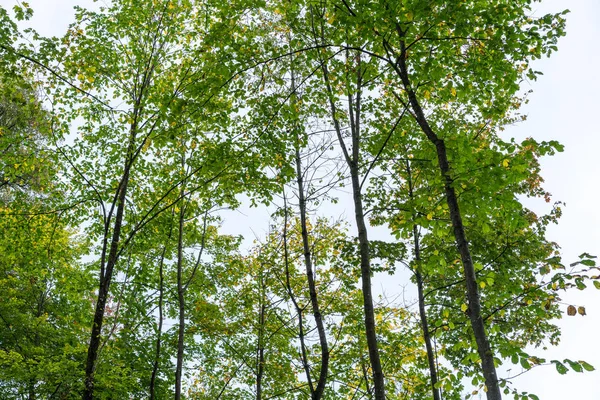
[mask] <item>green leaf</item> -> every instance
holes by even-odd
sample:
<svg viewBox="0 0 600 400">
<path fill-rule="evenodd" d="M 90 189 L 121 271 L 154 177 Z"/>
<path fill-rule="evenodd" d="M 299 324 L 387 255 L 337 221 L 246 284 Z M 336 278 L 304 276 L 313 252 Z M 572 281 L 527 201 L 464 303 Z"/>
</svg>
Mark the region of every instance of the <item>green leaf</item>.
<svg viewBox="0 0 600 400">
<path fill-rule="evenodd" d="M 568 368 L 563 364 L 560 362 L 556 360 L 553 360 L 552 363 L 554 363 L 557 371 L 562 375 L 566 374 L 568 372 Z"/>
<path fill-rule="evenodd" d="M 583 372 L 583 366 L 577 362 L 567 359 L 566 359 L 563 361 L 569 364 L 569 365 L 574 371 L 579 372 Z"/>
<path fill-rule="evenodd" d="M 592 365 L 584 361 L 580 360 L 579 359 L 579 364 L 587 371 L 594 371 L 595 369 Z"/>
</svg>

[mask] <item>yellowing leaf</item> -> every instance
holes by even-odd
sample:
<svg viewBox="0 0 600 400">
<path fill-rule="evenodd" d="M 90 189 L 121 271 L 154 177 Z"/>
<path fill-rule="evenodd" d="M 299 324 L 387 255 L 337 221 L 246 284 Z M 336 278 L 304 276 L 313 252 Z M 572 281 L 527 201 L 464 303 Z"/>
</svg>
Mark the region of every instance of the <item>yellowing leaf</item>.
<svg viewBox="0 0 600 400">
<path fill-rule="evenodd" d="M 502 162 L 502 166 L 506 168 L 506 166 L 507 168 L 509 164 L 509 160 L 508 159 L 504 159 Z"/>
<path fill-rule="evenodd" d="M 464 302 L 461 306 L 461 310 L 464 312 L 466 312 L 468 308 L 468 305 L 465 303 Z"/>
</svg>

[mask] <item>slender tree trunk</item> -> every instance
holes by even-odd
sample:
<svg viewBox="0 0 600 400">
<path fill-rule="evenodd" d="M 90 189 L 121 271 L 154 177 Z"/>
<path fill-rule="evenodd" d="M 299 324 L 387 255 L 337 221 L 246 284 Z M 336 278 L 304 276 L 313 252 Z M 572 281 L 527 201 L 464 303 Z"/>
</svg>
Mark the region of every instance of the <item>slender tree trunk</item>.
<svg viewBox="0 0 600 400">
<path fill-rule="evenodd" d="M 185 317 L 185 290 L 183 282 L 183 235 L 185 216 L 185 204 L 182 203 L 179 214 L 177 252 L 177 285 L 178 305 L 179 309 L 178 316 L 178 320 L 179 324 L 178 329 L 177 355 L 175 381 L 175 400 L 180 400 L 181 398 L 183 361 L 184 351 Z"/>
<path fill-rule="evenodd" d="M 298 318 L 298 335 L 300 343 L 302 363 L 305 373 L 311 397 L 314 396 L 315 390 L 311 375 L 310 368 L 308 361 L 308 356 L 306 350 L 302 310 L 295 297 L 291 286 L 289 268 L 289 254 L 287 244 L 287 225 L 288 221 L 287 204 L 285 190 L 283 194 L 284 200 L 284 226 L 283 233 L 284 255 L 284 259 L 286 283 L 286 288 L 296 311 Z"/>
<path fill-rule="evenodd" d="M 417 281 L 418 295 L 420 320 L 423 333 L 423 337 L 425 342 L 430 375 L 430 380 L 431 388 L 434 400 L 441 400 L 440 392 L 436 385 L 438 381 L 434 350 L 431 341 L 431 337 L 429 331 L 428 322 L 426 312 L 423 285 L 423 278 L 418 266 L 415 272 Z M 415 259 L 418 262 L 417 256 Z"/>
<path fill-rule="evenodd" d="M 256 400 L 262 400 L 262 381 L 264 374 L 264 335 L 265 313 L 265 309 L 264 298 L 261 293 L 261 300 L 259 315 L 259 331 L 257 347 L 257 367 L 256 390 Z M 263 283 L 261 278 L 261 292 Z"/>
<path fill-rule="evenodd" d="M 304 261 L 306 270 L 306 274 L 308 282 L 311 305 L 317 329 L 321 351 L 321 368 L 317 385 L 312 395 L 312 400 L 319 400 L 323 395 L 328 374 L 329 356 L 329 352 L 326 333 L 319 305 L 309 242 L 306 217 L 306 201 L 304 193 L 300 155 L 298 147 L 296 149 L 296 163 L 301 227 L 301 232 L 303 244 Z"/>
<path fill-rule="evenodd" d="M 297 181 L 302 239 L 303 245 L 304 261 L 309 290 L 312 311 L 318 333 L 321 352 L 321 367 L 318 380 L 317 385 L 312 394 L 312 400 L 320 400 L 324 392 L 327 379 L 329 363 L 329 353 L 327 337 L 319 305 L 315 281 L 315 276 L 312 261 L 307 227 L 306 208 L 306 200 L 304 190 L 304 185 L 301 161 L 299 137 L 296 136 L 295 152 Z M 292 99 L 295 100 L 296 96 L 295 78 L 292 64 Z"/>
<path fill-rule="evenodd" d="M 467 298 L 469 303 L 468 313 L 477 345 L 477 350 L 482 362 L 482 369 L 487 390 L 486 395 L 488 400 L 502 400 L 494 360 L 494 355 L 490 346 L 481 312 L 480 297 L 476 279 L 476 274 L 470 251 L 454 186 L 444 140 L 438 137 L 429 124 L 411 85 L 406 64 L 406 45 L 401 39 L 401 53 L 395 65 L 396 70 L 402 81 L 404 88 L 408 94 L 409 102 L 414 112 L 415 119 L 423 132 L 436 149 L 440 172 L 443 180 L 446 200 L 448 205 L 456 243 L 461 258 L 466 285 Z"/>
<path fill-rule="evenodd" d="M 118 253 L 125 206 L 126 195 L 129 182 L 130 170 L 133 163 L 133 157 L 137 127 L 137 112 L 130 130 L 130 137 L 125 161 L 124 170 L 119 186 L 117 196 L 117 202 L 115 220 L 113 228 L 113 232 L 105 268 L 101 266 L 100 282 L 91 334 L 86 363 L 83 400 L 93 400 L 94 384 L 94 373 L 100 345 L 102 328 L 104 320 L 104 315 L 114 268 L 118 259 Z"/>
<path fill-rule="evenodd" d="M 355 209 L 355 218 L 357 223 L 361 270 L 363 300 L 364 304 L 364 316 L 366 335 L 374 383 L 375 400 L 385 400 L 385 394 L 384 377 L 381 364 L 376 334 L 375 317 L 372 294 L 371 269 L 369 242 L 365 220 L 360 189 L 360 183 L 358 173 L 358 167 L 354 165 L 351 169 L 351 176 Z"/>
<path fill-rule="evenodd" d="M 163 311 L 164 286 L 163 283 L 163 263 L 161 259 L 161 263 L 159 269 L 159 302 L 158 306 L 159 314 L 158 328 L 156 343 L 155 359 L 154 360 L 149 389 L 150 393 L 150 400 L 155 400 L 155 395 L 156 379 L 158 372 L 160 361 L 161 350 L 162 340 L 162 330 L 164 318 Z"/>
<path fill-rule="evenodd" d="M 380 359 L 376 331 L 375 316 L 372 293 L 370 247 L 364 215 L 364 208 L 362 202 L 361 184 L 359 174 L 360 157 L 361 107 L 362 82 L 360 52 L 356 56 L 357 62 L 357 80 L 356 99 L 354 100 L 352 94 L 348 93 L 348 104 L 352 142 L 352 157 L 349 166 L 351 177 L 352 187 L 359 244 L 364 311 L 366 335 L 374 382 L 375 400 L 386 400 L 384 376 Z"/>
<path fill-rule="evenodd" d="M 385 400 L 385 382 L 378 347 L 371 282 L 371 265 L 369 244 L 362 200 L 359 163 L 360 147 L 361 93 L 362 76 L 361 75 L 360 54 L 355 58 L 359 61 L 356 68 L 357 74 L 356 102 L 351 93 L 348 93 L 348 105 L 350 125 L 352 140 L 352 154 L 349 153 L 343 138 L 335 102 L 335 95 L 331 86 L 326 60 L 320 59 L 324 81 L 329 99 L 331 114 L 338 140 L 345 159 L 350 169 L 356 222 L 358 231 L 360 261 L 365 329 L 370 361 L 373 377 L 373 386 L 376 400 Z"/>
<path fill-rule="evenodd" d="M 159 266 L 159 294 L 158 307 L 159 313 L 158 328 L 156 343 L 156 349 L 149 389 L 150 395 L 150 400 L 155 400 L 156 395 L 155 391 L 156 385 L 156 379 L 158 372 L 160 360 L 162 341 L 162 330 L 164 319 L 164 312 L 163 308 L 164 296 L 164 261 L 168 244 L 171 238 L 173 225 L 172 223 L 164 246 L 161 255 Z"/>
<path fill-rule="evenodd" d="M 435 387 L 438 381 L 434 350 L 431 342 L 431 338 L 428 325 L 428 321 L 425 307 L 424 286 L 421 270 L 421 259 L 419 233 L 417 224 L 413 224 L 413 240 L 415 255 L 415 274 L 417 282 L 419 309 L 422 331 L 426 347 L 428 363 L 430 374 L 430 380 L 431 388 L 434 400 L 441 400 L 440 391 Z M 410 199 L 413 200 L 413 184 L 412 173 L 409 160 L 406 165 L 409 194 Z M 415 215 L 412 216 L 414 221 Z"/>
</svg>

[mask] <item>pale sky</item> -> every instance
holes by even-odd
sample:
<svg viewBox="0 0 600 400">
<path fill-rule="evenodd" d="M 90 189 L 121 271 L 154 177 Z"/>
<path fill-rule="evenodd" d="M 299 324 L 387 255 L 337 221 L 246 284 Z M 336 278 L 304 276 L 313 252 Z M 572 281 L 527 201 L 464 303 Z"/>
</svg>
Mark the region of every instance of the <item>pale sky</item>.
<svg viewBox="0 0 600 400">
<path fill-rule="evenodd" d="M 559 51 L 549 59 L 539 61 L 534 65 L 545 74 L 535 82 L 525 84 L 524 89 L 530 88 L 534 90 L 524 110 L 528 115 L 528 121 L 508 129 L 505 133 L 518 139 L 531 136 L 539 140 L 558 140 L 565 145 L 565 152 L 542 161 L 542 173 L 546 180 L 545 188 L 553 194 L 553 199 L 565 202 L 564 212 L 559 224 L 550 228 L 548 236 L 562 246 L 565 264 L 576 261 L 578 255 L 584 252 L 600 255 L 600 129 L 594 119 L 600 114 L 600 79 L 597 74 L 600 63 L 600 47 L 597 43 L 600 36 L 600 0 L 546 0 L 537 6 L 537 15 L 568 8 L 572 11 L 567 16 L 567 36 L 559 41 Z M 545 353 L 546 359 L 560 359 L 585 360 L 596 367 L 598 371 L 583 373 L 570 372 L 563 376 L 559 375 L 552 366 L 536 368 L 515 380 L 516 386 L 523 390 L 535 393 L 543 400 L 586 399 L 600 399 L 600 347 L 595 337 L 600 330 L 600 291 L 592 287 L 583 292 L 571 291 L 561 296 L 565 304 L 563 310 L 569 304 L 586 306 L 587 316 L 564 317 L 559 323 L 563 332 L 561 345 Z M 74 5 L 98 6 L 89 0 L 28 0 L 35 13 L 31 24 L 41 35 L 61 35 L 72 20 Z M 255 213 L 252 218 L 256 233 L 261 236 L 267 229 L 268 220 L 259 220 L 257 225 Z M 0 0 L 0 5 L 10 10 L 17 0 Z M 235 226 L 240 227 L 240 214 L 229 214 L 236 219 Z M 353 213 L 349 208 L 345 214 L 351 218 Z M 515 366 L 512 373 L 521 371 Z M 233 221 L 225 221 L 227 227 Z"/>
</svg>

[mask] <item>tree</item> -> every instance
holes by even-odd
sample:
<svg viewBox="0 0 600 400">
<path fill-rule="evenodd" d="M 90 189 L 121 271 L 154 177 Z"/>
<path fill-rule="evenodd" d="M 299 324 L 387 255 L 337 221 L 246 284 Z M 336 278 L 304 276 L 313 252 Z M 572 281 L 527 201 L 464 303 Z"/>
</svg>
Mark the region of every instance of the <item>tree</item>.
<svg viewBox="0 0 600 400">
<path fill-rule="evenodd" d="M 77 239 L 61 213 L 53 209 L 63 196 L 51 183 L 57 177 L 56 159 L 47 147 L 49 128 L 48 114 L 43 109 L 37 93 L 38 83 L 32 80 L 32 71 L 25 65 L 0 66 L 0 143 L 2 154 L 0 169 L 0 227 L 2 234 L 0 248 L 4 256 L 0 266 L 0 287 L 4 297 L 0 305 L 0 340 L 2 351 L 0 357 L 0 394 L 7 399 L 27 398 L 31 400 L 55 396 L 70 398 L 79 390 L 77 383 L 81 376 L 80 363 L 84 355 L 81 343 L 85 334 L 85 326 L 89 322 L 91 278 L 87 267 L 77 265 L 78 259 L 86 249 L 86 243 Z"/>
<path fill-rule="evenodd" d="M 552 363 L 560 373 L 594 369 L 584 361 L 546 360 L 529 346 L 557 342 L 560 333 L 551 320 L 560 316 L 559 290 L 600 285 L 594 258 L 585 253 L 565 271 L 557 244 L 546 240 L 546 227 L 560 218 L 561 204 L 538 216 L 521 203 L 522 196 L 552 201 L 543 187 L 539 159 L 563 150 L 558 142 L 510 141 L 502 133 L 505 126 L 521 120 L 521 80 L 535 78 L 530 61 L 555 51 L 557 38 L 564 34 L 564 13 L 536 18 L 528 16 L 532 2 L 354 2 L 284 2 L 161 0 L 146 2 L 118 0 L 93 12 L 77 7 L 76 20 L 62 38 L 42 38 L 31 29 L 26 38 L 0 7 L 0 224 L 6 234 L 0 245 L 6 256 L 0 265 L 0 285 L 10 300 L 0 303 L 0 392 L 3 397 L 164 398 L 231 399 L 462 398 L 466 377 L 491 400 L 512 392 L 518 399 L 537 399 L 512 387 L 509 378 L 497 377 L 496 367 L 509 360 L 525 369 Z M 240 237 L 220 234 L 221 213 L 244 202 L 273 211 L 268 234 L 247 251 Z M 372 287 L 373 276 L 399 275 L 405 266 L 417 288 L 414 305 L 400 301 L 400 290 L 377 297 Z M 327 218 L 348 185 L 357 237 L 349 237 L 346 225 Z M 368 238 L 369 224 L 386 228 L 390 236 L 385 241 Z M 33 12 L 25 3 L 14 8 L 16 20 L 28 18 Z M 567 315 L 585 314 L 585 307 L 570 305 Z"/>
</svg>

